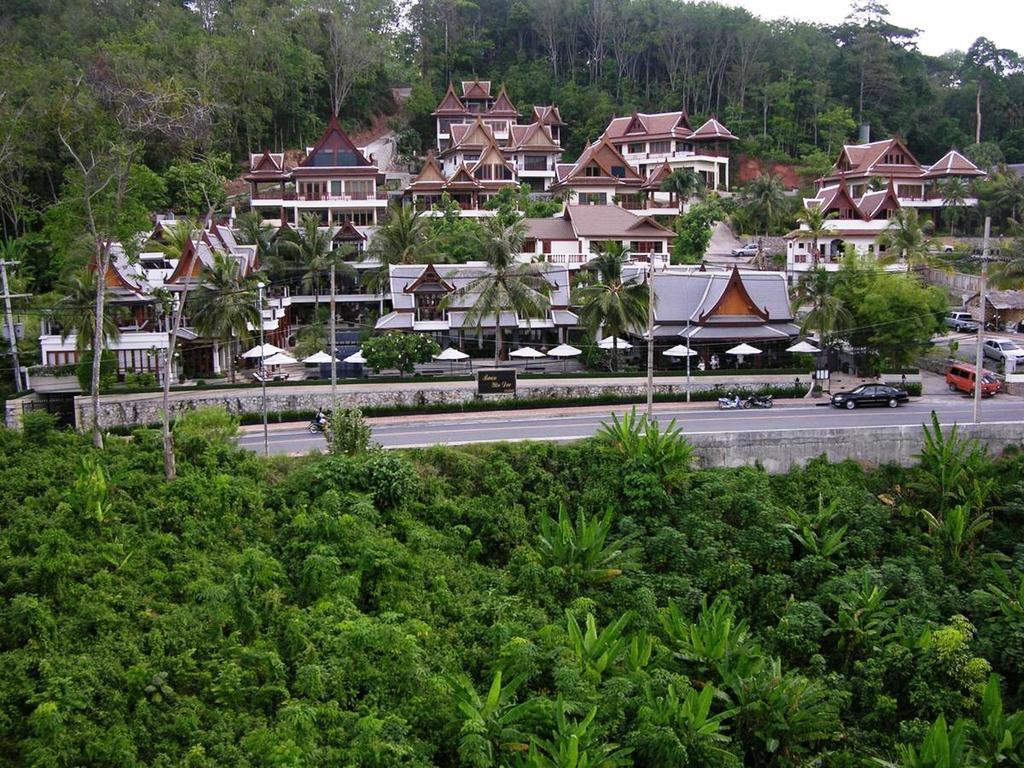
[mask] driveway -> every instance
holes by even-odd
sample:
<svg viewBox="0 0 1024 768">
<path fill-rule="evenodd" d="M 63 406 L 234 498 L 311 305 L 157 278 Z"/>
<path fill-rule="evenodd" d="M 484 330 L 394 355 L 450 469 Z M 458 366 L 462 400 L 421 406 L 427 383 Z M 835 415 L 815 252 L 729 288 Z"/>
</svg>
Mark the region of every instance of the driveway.
<svg viewBox="0 0 1024 768">
<path fill-rule="evenodd" d="M 749 263 L 750 259 L 746 258 L 739 258 L 731 256 L 731 251 L 744 245 L 733 233 L 730 227 L 724 222 L 717 222 L 714 227 L 711 240 L 705 254 L 705 262 L 713 264 L 723 264 L 728 265 Z"/>
</svg>

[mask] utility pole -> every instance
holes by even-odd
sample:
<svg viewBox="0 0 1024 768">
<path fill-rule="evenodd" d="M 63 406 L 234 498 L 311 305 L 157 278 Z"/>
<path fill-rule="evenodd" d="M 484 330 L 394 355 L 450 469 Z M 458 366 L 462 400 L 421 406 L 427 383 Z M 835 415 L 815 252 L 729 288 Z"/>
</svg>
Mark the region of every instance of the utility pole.
<svg viewBox="0 0 1024 768">
<path fill-rule="evenodd" d="M 14 261 L 6 261 L 0 256 L 0 288 L 4 301 L 5 326 L 8 336 L 16 390 L 19 394 L 23 390 L 20 365 L 19 361 L 11 301 L 15 297 L 26 297 L 31 294 L 11 294 L 9 291 L 6 266 L 15 266 L 20 262 Z"/>
<path fill-rule="evenodd" d="M 266 391 L 266 370 L 264 362 L 266 355 L 263 308 L 264 304 L 264 290 L 266 285 L 262 282 L 258 282 L 258 311 L 260 327 L 260 353 L 261 405 L 263 429 L 264 455 L 269 457 L 269 445 Z"/>
<path fill-rule="evenodd" d="M 690 339 L 690 317 L 687 315 L 686 324 L 686 340 L 685 345 L 687 349 L 686 358 L 686 402 L 691 402 L 691 361 L 690 359 L 693 354 L 693 350 L 689 347 Z"/>
<path fill-rule="evenodd" d="M 331 359 L 331 403 L 330 407 L 333 419 L 335 415 L 333 411 L 337 400 L 336 391 L 337 380 L 336 371 L 336 281 L 336 267 L 334 259 L 332 254 L 330 270 L 330 289 L 331 293 L 330 302 L 330 318 L 329 327 L 330 337 L 329 352 Z"/>
<path fill-rule="evenodd" d="M 647 388 L 646 411 L 648 420 L 653 421 L 653 387 L 654 365 L 654 306 L 655 302 L 654 283 L 654 253 L 649 253 L 648 298 L 648 326 L 647 330 L 648 340 L 647 373 Z"/>
<path fill-rule="evenodd" d="M 983 347 L 985 331 L 986 313 L 986 303 L 989 251 L 990 225 L 990 217 L 986 216 L 984 226 L 984 232 L 981 258 L 982 262 L 981 283 L 979 295 L 980 317 L 976 344 L 973 416 L 973 422 L 976 424 L 980 423 L 980 413 L 983 371 Z"/>
</svg>

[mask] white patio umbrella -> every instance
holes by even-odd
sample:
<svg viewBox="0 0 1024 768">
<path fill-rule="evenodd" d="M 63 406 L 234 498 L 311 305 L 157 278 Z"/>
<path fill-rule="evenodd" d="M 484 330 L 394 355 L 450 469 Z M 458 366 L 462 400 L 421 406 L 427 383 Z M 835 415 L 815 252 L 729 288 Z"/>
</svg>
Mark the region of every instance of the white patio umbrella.
<svg viewBox="0 0 1024 768">
<path fill-rule="evenodd" d="M 435 360 L 454 361 L 458 361 L 466 359 L 470 357 L 468 354 L 454 348 L 448 347 L 438 354 L 433 356 Z"/>
<path fill-rule="evenodd" d="M 288 365 L 295 364 L 299 361 L 297 359 L 283 352 L 278 352 L 264 359 L 263 364 L 275 366 L 280 365 Z"/>
<path fill-rule="evenodd" d="M 242 354 L 242 358 L 250 359 L 257 358 L 266 358 L 284 350 L 270 343 L 266 343 L 253 347 Z"/>
<path fill-rule="evenodd" d="M 726 354 L 730 354 L 740 356 L 760 354 L 761 350 L 745 343 L 742 343 L 726 351 Z"/>
<path fill-rule="evenodd" d="M 437 355 L 432 357 L 436 360 L 450 362 L 450 371 L 454 371 L 454 362 L 468 359 L 470 357 L 468 354 L 453 348 L 450 347 L 446 348 Z"/>
<path fill-rule="evenodd" d="M 618 338 L 617 341 L 617 346 L 615 337 L 610 336 L 603 339 L 598 342 L 598 348 L 605 350 L 612 350 L 616 345 L 618 349 L 623 350 L 631 349 L 633 345 L 624 339 Z"/>
<path fill-rule="evenodd" d="M 685 345 L 679 344 L 667 350 L 665 350 L 663 354 L 670 357 L 687 357 L 699 354 Z"/>
<path fill-rule="evenodd" d="M 563 371 L 567 370 L 567 362 L 568 358 L 577 356 L 582 354 L 582 350 L 567 344 L 561 344 L 548 351 L 548 356 L 563 359 Z"/>
<path fill-rule="evenodd" d="M 806 341 L 801 341 L 789 347 L 785 350 L 786 352 L 801 353 L 819 353 L 821 350 L 812 344 Z"/>
<path fill-rule="evenodd" d="M 367 362 L 360 349 L 356 352 L 348 356 L 342 360 L 343 363 L 354 364 L 364 364 Z"/>
<path fill-rule="evenodd" d="M 322 351 L 319 351 L 301 360 L 305 364 L 324 364 L 337 360 L 327 353 Z"/>
<path fill-rule="evenodd" d="M 509 353 L 509 357 L 532 359 L 542 358 L 547 356 L 546 354 L 531 347 L 524 347 L 512 351 Z"/>
<path fill-rule="evenodd" d="M 745 343 L 742 343 L 726 351 L 726 354 L 736 355 L 737 359 L 737 364 L 742 365 L 744 356 L 760 354 L 761 350 Z"/>
</svg>

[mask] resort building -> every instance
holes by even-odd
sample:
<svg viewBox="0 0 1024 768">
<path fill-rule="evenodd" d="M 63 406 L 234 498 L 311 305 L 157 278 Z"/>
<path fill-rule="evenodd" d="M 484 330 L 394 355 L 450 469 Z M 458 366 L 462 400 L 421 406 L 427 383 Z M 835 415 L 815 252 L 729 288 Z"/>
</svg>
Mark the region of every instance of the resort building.
<svg viewBox="0 0 1024 768">
<path fill-rule="evenodd" d="M 443 346 L 456 346 L 461 349 L 475 344 L 484 356 L 492 354 L 495 333 L 499 327 L 506 344 L 556 345 L 567 340 L 566 332 L 578 325 L 578 317 L 570 308 L 569 270 L 563 265 L 538 264 L 535 269 L 550 283 L 549 309 L 537 317 L 524 317 L 512 312 L 502 312 L 500 318 L 486 317 L 479 323 L 470 323 L 466 317 L 477 297 L 471 293 L 461 297 L 457 293 L 489 270 L 489 266 L 479 261 L 461 265 L 391 265 L 390 270 L 390 299 L 393 310 L 376 321 L 376 329 L 382 331 L 395 330 L 421 332 L 433 337 Z M 442 308 L 442 299 L 453 297 L 451 306 Z"/>
<path fill-rule="evenodd" d="M 615 205 L 589 205 L 567 204 L 560 215 L 550 218 L 528 218 L 524 220 L 526 231 L 523 256 L 532 260 L 562 265 L 572 270 L 578 269 L 591 260 L 609 242 L 617 242 L 629 251 L 631 262 L 648 263 L 652 258 L 657 268 L 668 265 L 675 232 L 646 216 L 640 216 Z"/>
<path fill-rule="evenodd" d="M 250 170 L 242 177 L 250 184 L 250 205 L 268 222 L 275 226 L 297 225 L 305 214 L 313 214 L 319 218 L 323 226 L 340 226 L 347 223 L 359 228 L 375 227 L 388 203 L 386 193 L 377 189 L 383 184 L 383 176 L 372 162 L 352 142 L 342 129 L 336 117 L 332 116 L 325 131 L 315 146 L 307 148 L 305 155 L 294 168 L 286 168 L 284 154 L 267 152 L 250 155 Z"/>
</svg>

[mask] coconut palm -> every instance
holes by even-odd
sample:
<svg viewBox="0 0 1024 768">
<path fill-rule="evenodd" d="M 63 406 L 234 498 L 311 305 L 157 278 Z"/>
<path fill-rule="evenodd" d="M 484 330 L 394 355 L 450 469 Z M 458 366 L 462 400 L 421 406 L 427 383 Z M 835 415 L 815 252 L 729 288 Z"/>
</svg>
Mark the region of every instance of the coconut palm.
<svg viewBox="0 0 1024 768">
<path fill-rule="evenodd" d="M 363 258 L 380 264 L 379 268 L 367 273 L 367 288 L 376 293 L 384 293 L 389 279 L 390 266 L 394 264 L 405 264 L 426 263 L 434 260 L 436 253 L 429 221 L 410 205 L 404 204 L 400 206 L 391 206 L 387 220 L 377 230 Z"/>
<path fill-rule="evenodd" d="M 706 186 L 696 172 L 687 168 L 680 168 L 672 171 L 663 181 L 660 186 L 660 190 L 670 194 L 670 200 L 673 196 L 682 206 L 692 197 L 702 197 L 706 191 Z"/>
<path fill-rule="evenodd" d="M 305 270 L 302 275 L 302 286 L 304 291 L 312 291 L 314 296 L 315 313 L 318 314 L 320 300 L 320 282 L 323 275 L 330 269 L 332 242 L 328 230 L 321 227 L 320 218 L 311 214 L 307 214 L 302 217 L 299 230 L 287 229 L 277 242 L 277 248 L 297 261 L 300 269 Z"/>
<path fill-rule="evenodd" d="M 229 373 L 232 383 L 235 377 L 233 344 L 236 338 L 241 339 L 248 337 L 248 326 L 260 323 L 262 319 L 257 307 L 258 296 L 255 276 L 243 275 L 237 262 L 225 253 L 215 252 L 213 264 L 202 268 L 200 285 L 193 294 L 192 311 L 196 328 L 202 335 L 226 343 Z"/>
<path fill-rule="evenodd" d="M 812 247 L 811 251 L 814 266 L 818 265 L 820 257 L 818 246 L 819 240 L 826 238 L 831 230 L 825 225 L 827 221 L 835 217 L 835 212 L 825 212 L 818 206 L 812 206 L 797 212 L 797 221 L 806 226 L 805 233 L 812 238 Z"/>
<path fill-rule="evenodd" d="M 613 336 L 612 357 L 612 369 L 618 370 L 618 337 L 626 332 L 643 329 L 647 323 L 649 294 L 648 286 L 640 274 L 630 279 L 623 279 L 623 268 L 629 253 L 619 242 L 608 242 L 590 266 L 597 276 L 597 281 L 578 290 L 576 300 L 580 307 L 580 321 L 590 333 L 596 335 L 600 329 Z"/>
<path fill-rule="evenodd" d="M 481 250 L 488 267 L 482 275 L 473 270 L 472 277 L 465 286 L 442 300 L 441 307 L 447 309 L 455 300 L 471 296 L 475 297 L 473 304 L 466 314 L 465 323 L 468 327 L 482 328 L 484 320 L 493 317 L 495 324 L 495 365 L 499 362 L 503 346 L 501 313 L 510 311 L 527 318 L 533 318 L 546 312 L 550 306 L 549 297 L 551 286 L 539 264 L 517 262 L 517 256 L 522 250 L 526 227 L 521 220 L 504 227 L 497 219 L 490 219 L 484 227 L 481 242 Z"/>
<path fill-rule="evenodd" d="M 967 186 L 962 178 L 956 177 L 951 177 L 942 181 L 939 188 L 943 198 L 943 203 L 946 208 L 945 212 L 950 224 L 950 236 L 955 235 L 955 227 L 960 214 L 966 203 L 968 192 Z"/>
<path fill-rule="evenodd" d="M 785 207 L 786 201 L 782 181 L 777 175 L 765 173 L 760 175 L 747 184 L 743 192 L 743 200 L 751 221 L 760 226 L 760 231 L 767 236 L 772 228 L 779 220 Z"/>
<path fill-rule="evenodd" d="M 805 273 L 798 286 L 794 298 L 798 306 L 808 306 L 809 308 L 804 317 L 801 328 L 803 332 L 816 331 L 823 346 L 828 346 L 830 335 L 848 325 L 851 315 L 841 299 L 835 294 L 833 276 L 823 268 L 817 267 Z"/>
<path fill-rule="evenodd" d="M 239 215 L 235 223 L 235 228 L 240 242 L 256 246 L 256 253 L 259 266 L 271 274 L 280 269 L 281 261 L 277 246 L 277 233 L 274 228 L 263 220 L 258 212 L 252 211 Z"/>
<path fill-rule="evenodd" d="M 59 286 L 59 291 L 65 295 L 54 309 L 53 318 L 61 327 L 61 338 L 62 342 L 74 334 L 76 350 L 79 354 L 92 347 L 96 325 L 96 311 L 97 277 L 94 270 L 84 269 L 70 276 Z M 103 314 L 101 327 L 103 346 L 108 346 L 110 342 L 118 340 L 120 334 L 115 315 L 110 303 L 110 291 L 104 291 L 104 306 L 111 309 Z"/>
<path fill-rule="evenodd" d="M 930 258 L 931 241 L 929 237 L 931 222 L 921 223 L 916 209 L 902 207 L 897 209 L 887 228 L 877 239 L 878 244 L 906 262 L 907 274 L 911 272 L 913 268 L 927 264 Z"/>
</svg>

